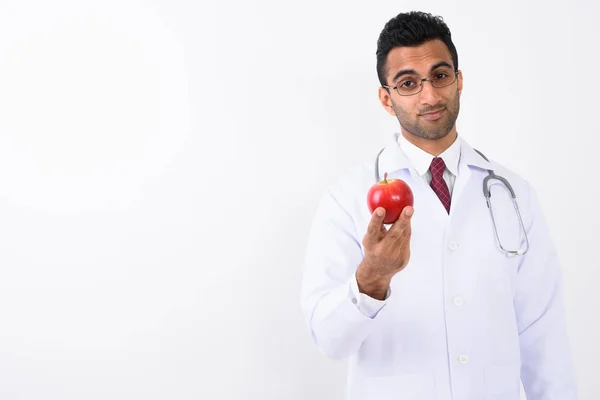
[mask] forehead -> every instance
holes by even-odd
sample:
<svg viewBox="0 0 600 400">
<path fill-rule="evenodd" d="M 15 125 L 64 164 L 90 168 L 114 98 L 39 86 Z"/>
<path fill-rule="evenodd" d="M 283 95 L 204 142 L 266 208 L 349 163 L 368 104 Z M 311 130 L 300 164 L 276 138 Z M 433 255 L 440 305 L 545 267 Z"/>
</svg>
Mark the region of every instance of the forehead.
<svg viewBox="0 0 600 400">
<path fill-rule="evenodd" d="M 409 69 L 414 69 L 418 74 L 427 75 L 430 71 L 430 67 L 439 62 L 444 61 L 453 66 L 452 58 L 446 45 L 440 39 L 434 39 L 413 47 L 395 47 L 388 53 L 386 65 L 386 78 L 391 80 L 398 71 Z"/>
</svg>

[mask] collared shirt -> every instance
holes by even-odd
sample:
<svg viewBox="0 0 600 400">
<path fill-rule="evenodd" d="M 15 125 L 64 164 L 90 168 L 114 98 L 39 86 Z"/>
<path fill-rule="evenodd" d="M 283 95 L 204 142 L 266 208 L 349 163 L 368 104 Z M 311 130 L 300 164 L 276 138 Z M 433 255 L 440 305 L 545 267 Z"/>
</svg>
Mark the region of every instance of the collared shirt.
<svg viewBox="0 0 600 400">
<path fill-rule="evenodd" d="M 429 186 L 432 176 L 429 169 L 434 156 L 408 141 L 401 133 L 397 141 L 401 151 L 405 154 L 416 171 L 426 182 Z M 458 175 L 460 156 L 461 152 L 460 141 L 458 135 L 454 142 L 443 152 L 439 155 L 444 161 L 446 168 L 443 174 L 443 178 L 448 186 L 449 191 L 452 196 L 454 183 Z M 377 300 L 359 291 L 356 275 L 351 282 L 351 292 L 356 300 L 356 307 L 366 316 L 373 318 L 380 311 L 391 294 L 391 289 L 388 289 L 384 300 Z"/>
<path fill-rule="evenodd" d="M 429 186 L 432 178 L 429 169 L 434 156 L 408 141 L 401 133 L 398 138 L 398 143 L 402 151 L 407 157 L 419 175 L 424 178 Z M 446 166 L 446 168 L 443 174 L 443 178 L 448 186 L 450 194 L 452 194 L 455 180 L 458 175 L 460 156 L 460 141 L 458 135 L 454 142 L 442 153 L 438 157 L 442 158 Z"/>
</svg>

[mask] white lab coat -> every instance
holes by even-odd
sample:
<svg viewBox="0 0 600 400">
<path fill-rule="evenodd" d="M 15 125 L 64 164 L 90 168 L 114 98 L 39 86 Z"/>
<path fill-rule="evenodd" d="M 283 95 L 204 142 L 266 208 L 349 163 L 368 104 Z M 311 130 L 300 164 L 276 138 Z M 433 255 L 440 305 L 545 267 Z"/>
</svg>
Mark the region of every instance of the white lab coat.
<svg viewBox="0 0 600 400">
<path fill-rule="evenodd" d="M 316 347 L 327 357 L 349 360 L 347 400 L 519 400 L 520 378 L 529 400 L 576 400 L 577 393 L 563 307 L 561 268 L 535 193 L 526 181 L 495 162 L 488 163 L 461 138 L 461 157 L 449 215 L 433 191 L 411 166 L 399 147 L 396 133 L 380 157 L 380 174 L 404 180 L 413 190 L 415 212 L 412 219 L 411 257 L 407 267 L 393 278 L 385 304 L 372 319 L 358 309 L 350 287 L 364 254 L 362 240 L 371 216 L 366 203 L 367 192 L 374 182 L 374 160 L 347 174 L 329 188 L 321 200 L 308 238 L 300 302 Z M 499 250 L 482 187 L 489 168 L 506 178 L 515 190 L 530 246 L 526 255 L 509 257 Z M 512 202 L 503 187 L 493 185 L 492 202 L 500 238 L 505 248 L 516 249 L 524 244 Z"/>
</svg>

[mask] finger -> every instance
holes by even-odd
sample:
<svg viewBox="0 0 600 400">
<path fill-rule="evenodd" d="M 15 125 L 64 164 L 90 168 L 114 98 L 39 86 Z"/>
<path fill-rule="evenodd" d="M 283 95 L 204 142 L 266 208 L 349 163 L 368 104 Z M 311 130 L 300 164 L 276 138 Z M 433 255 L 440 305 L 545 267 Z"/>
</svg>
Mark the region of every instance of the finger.
<svg viewBox="0 0 600 400">
<path fill-rule="evenodd" d="M 400 254 L 404 254 L 406 252 L 410 245 L 412 233 L 412 228 L 410 224 L 404 226 L 401 230 L 396 231 L 386 236 L 387 241 L 392 248 L 395 248 Z"/>
<path fill-rule="evenodd" d="M 381 236 L 381 234 L 385 228 L 383 223 L 385 216 L 385 209 L 381 207 L 377 207 L 373 213 L 367 229 L 367 233 L 365 239 L 369 242 L 377 242 Z"/>
<path fill-rule="evenodd" d="M 414 208 L 411 206 L 406 206 L 403 210 L 399 218 L 393 224 L 388 232 L 394 236 L 401 236 L 402 232 L 408 228 L 406 227 L 410 227 L 410 223 L 412 216 L 414 213 Z"/>
</svg>

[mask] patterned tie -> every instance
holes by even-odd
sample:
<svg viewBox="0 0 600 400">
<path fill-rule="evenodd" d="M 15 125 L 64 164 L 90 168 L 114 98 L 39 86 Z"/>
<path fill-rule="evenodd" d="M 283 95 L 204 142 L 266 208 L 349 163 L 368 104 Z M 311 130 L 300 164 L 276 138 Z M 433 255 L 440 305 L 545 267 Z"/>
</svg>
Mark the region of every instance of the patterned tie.
<svg viewBox="0 0 600 400">
<path fill-rule="evenodd" d="M 442 158 L 436 157 L 431 161 L 430 169 L 432 176 L 430 185 L 433 190 L 436 194 L 446 209 L 449 214 L 451 199 L 450 194 L 446 183 L 443 178 L 443 173 L 446 167 L 444 162 Z"/>
</svg>

